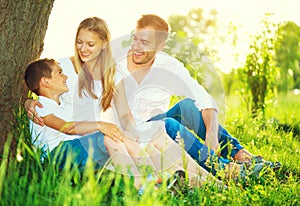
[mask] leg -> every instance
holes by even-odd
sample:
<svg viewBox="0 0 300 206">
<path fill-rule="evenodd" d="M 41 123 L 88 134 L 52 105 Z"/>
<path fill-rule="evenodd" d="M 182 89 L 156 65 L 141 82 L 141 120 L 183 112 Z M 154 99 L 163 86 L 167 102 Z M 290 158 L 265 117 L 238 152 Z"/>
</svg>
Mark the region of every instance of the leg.
<svg viewBox="0 0 300 206">
<path fill-rule="evenodd" d="M 91 158 L 95 168 L 96 169 L 103 167 L 108 159 L 109 159 L 109 155 L 104 145 L 104 140 L 103 142 L 104 137 L 101 132 L 97 132 L 77 139 L 61 142 L 60 145 L 55 148 L 51 151 L 51 157 L 55 160 L 57 164 L 61 169 L 68 165 L 72 166 L 77 165 L 81 171 L 84 169 L 87 163 L 88 158 Z"/>
<path fill-rule="evenodd" d="M 201 186 L 205 182 L 209 180 L 213 180 L 219 184 L 221 183 L 209 173 L 197 164 L 180 146 L 170 139 L 168 135 L 164 132 L 161 132 L 159 136 L 151 141 L 147 146 L 146 150 L 152 158 L 152 161 L 156 163 L 159 170 L 171 170 L 173 174 L 177 170 L 184 170 L 188 171 L 189 179 L 189 184 L 196 186 Z M 194 180 L 197 179 L 197 181 Z"/>
<path fill-rule="evenodd" d="M 116 170 L 116 172 L 119 172 L 124 175 L 134 176 L 134 185 L 138 190 L 142 185 L 141 180 L 141 176 L 134 160 L 129 154 L 125 144 L 123 143 L 118 143 L 114 141 L 110 138 L 109 137 L 105 137 L 104 142 L 111 157 L 111 161 L 114 166 L 115 166 Z"/>
<path fill-rule="evenodd" d="M 151 159 L 147 153 L 142 148 L 138 142 L 133 139 L 125 138 L 124 140 L 124 144 L 129 154 L 134 161 L 136 165 L 141 166 L 145 165 L 149 167 L 150 170 L 156 170 L 155 164 L 151 161 Z"/>
<path fill-rule="evenodd" d="M 167 117 L 176 119 L 180 123 L 184 126 L 193 131 L 201 138 L 205 140 L 206 131 L 201 112 L 195 105 L 194 100 L 188 99 L 188 98 L 179 102 L 173 106 L 170 110 L 165 113 L 157 115 L 150 119 L 149 121 L 160 120 Z M 227 159 L 229 154 L 228 147 L 229 142 L 233 146 L 231 152 L 230 157 L 234 157 L 237 152 L 243 148 L 238 141 L 238 140 L 233 137 L 221 126 L 219 126 L 218 136 L 220 144 L 222 149 L 221 154 L 222 157 Z"/>
<path fill-rule="evenodd" d="M 174 140 L 178 142 L 178 137 L 182 138 L 184 142 L 183 143 L 185 151 L 194 159 L 204 168 L 209 171 L 212 171 L 205 164 L 206 161 L 209 155 L 213 155 L 213 153 L 209 153 L 209 148 L 208 150 L 207 146 L 202 144 L 197 137 L 188 130 L 176 120 L 172 118 L 164 118 L 163 120 L 165 123 L 165 128 L 168 135 Z"/>
<path fill-rule="evenodd" d="M 72 167 L 75 163 L 79 168 L 82 172 L 86 165 L 89 157 L 91 158 L 94 165 L 95 169 L 98 169 L 105 166 L 111 155 L 111 161 L 114 166 L 121 170 L 117 170 L 123 174 L 131 174 L 135 176 L 134 186 L 138 189 L 141 185 L 140 176 L 134 162 L 129 155 L 124 144 L 115 142 L 111 139 L 103 136 L 102 132 L 95 132 L 95 133 L 81 137 L 81 138 L 68 141 L 62 142 L 60 146 L 56 148 L 51 152 L 51 156 L 54 157 L 57 163 L 61 169 L 70 162 Z"/>
</svg>

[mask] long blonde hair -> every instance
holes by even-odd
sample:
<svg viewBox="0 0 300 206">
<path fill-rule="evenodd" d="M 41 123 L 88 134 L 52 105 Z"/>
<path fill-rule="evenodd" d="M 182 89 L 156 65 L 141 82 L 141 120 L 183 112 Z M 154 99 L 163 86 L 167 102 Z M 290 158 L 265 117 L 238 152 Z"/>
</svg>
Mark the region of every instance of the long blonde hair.
<svg viewBox="0 0 300 206">
<path fill-rule="evenodd" d="M 100 65 L 101 79 L 103 91 L 101 97 L 100 103 L 104 111 L 110 107 L 115 88 L 114 83 L 115 71 L 116 73 L 115 63 L 112 57 L 112 53 L 110 45 L 111 36 L 107 25 L 105 21 L 97 17 L 92 17 L 84 20 L 79 24 L 76 35 L 75 42 L 75 52 L 74 59 L 75 69 L 78 74 L 79 84 L 78 90 L 80 98 L 85 92 L 93 98 L 98 99 L 98 96 L 94 92 L 94 81 L 92 75 L 89 71 L 84 63 L 80 58 L 77 50 L 76 43 L 79 32 L 82 29 L 86 29 L 93 32 L 98 35 L 102 42 L 107 44 L 100 54 L 98 59 L 99 63 L 95 65 Z"/>
</svg>

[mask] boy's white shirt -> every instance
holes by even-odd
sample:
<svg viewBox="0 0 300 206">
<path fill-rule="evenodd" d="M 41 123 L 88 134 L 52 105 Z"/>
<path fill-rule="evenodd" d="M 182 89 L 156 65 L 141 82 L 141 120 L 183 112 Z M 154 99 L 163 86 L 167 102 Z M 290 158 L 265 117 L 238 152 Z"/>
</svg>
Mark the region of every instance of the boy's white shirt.
<svg viewBox="0 0 300 206">
<path fill-rule="evenodd" d="M 59 131 L 51 128 L 47 126 L 43 126 L 43 127 L 39 125 L 34 123 L 30 120 L 30 126 L 32 137 L 32 141 L 34 145 L 45 150 L 47 150 L 52 151 L 60 142 L 75 139 L 80 137 L 80 135 L 69 135 Z M 73 118 L 73 113 L 66 107 L 62 101 L 60 105 L 55 101 L 53 100 L 43 96 L 39 96 L 39 101 L 43 106 L 42 108 L 36 107 L 36 110 L 39 116 L 44 117 L 48 115 L 52 114 L 66 121 L 73 121 L 74 117 Z"/>
</svg>

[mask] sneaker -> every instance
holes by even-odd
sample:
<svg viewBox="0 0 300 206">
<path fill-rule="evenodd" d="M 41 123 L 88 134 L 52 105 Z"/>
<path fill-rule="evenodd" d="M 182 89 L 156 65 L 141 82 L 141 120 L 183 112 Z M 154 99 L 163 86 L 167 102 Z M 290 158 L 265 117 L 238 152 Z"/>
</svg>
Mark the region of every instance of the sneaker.
<svg viewBox="0 0 300 206">
<path fill-rule="evenodd" d="M 265 166 L 264 163 L 257 163 L 253 165 L 252 165 L 249 170 L 249 175 L 253 174 L 254 175 L 256 176 L 254 177 L 258 177 L 260 173 L 264 167 Z"/>
<path fill-rule="evenodd" d="M 253 156 L 252 158 L 252 162 L 254 162 L 256 164 L 260 163 L 265 164 L 263 165 L 271 169 L 276 170 L 278 169 L 282 166 L 280 162 L 273 162 L 264 160 L 261 156 Z"/>
<path fill-rule="evenodd" d="M 254 156 L 248 161 L 243 162 L 241 161 L 235 161 L 239 164 L 245 164 L 247 168 L 251 168 L 252 164 L 253 165 L 259 164 L 257 165 L 263 164 L 264 166 L 274 170 L 276 170 L 280 168 L 282 166 L 280 162 L 274 162 L 268 161 L 262 158 L 262 156 L 261 156 L 257 155 L 259 156 Z M 261 166 L 256 166 L 259 167 Z"/>
<path fill-rule="evenodd" d="M 167 172 L 163 172 L 160 176 L 154 176 L 151 174 L 147 175 L 146 179 L 146 183 L 138 190 L 138 195 L 140 196 L 144 193 L 147 186 L 150 182 L 154 182 L 155 183 L 154 187 L 157 189 L 160 188 L 163 183 L 163 180 L 165 177 L 166 181 L 166 188 L 169 189 L 170 189 L 176 185 L 180 179 L 180 178 L 184 177 L 185 179 L 185 172 L 182 170 L 178 170 L 174 173 L 174 177 L 170 177 L 172 176 Z"/>
<path fill-rule="evenodd" d="M 185 180 L 185 171 L 181 170 L 177 170 L 174 174 L 174 177 L 173 178 L 169 177 L 169 179 L 167 181 L 167 189 L 169 189 L 169 190 L 173 188 L 174 187 L 178 186 L 179 183 Z"/>
</svg>

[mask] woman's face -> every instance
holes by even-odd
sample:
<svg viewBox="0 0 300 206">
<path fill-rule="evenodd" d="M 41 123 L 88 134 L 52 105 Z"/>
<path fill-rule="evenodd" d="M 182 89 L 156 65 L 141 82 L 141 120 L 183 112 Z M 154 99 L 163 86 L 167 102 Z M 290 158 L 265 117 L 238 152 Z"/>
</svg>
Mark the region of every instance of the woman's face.
<svg viewBox="0 0 300 206">
<path fill-rule="evenodd" d="M 87 30 L 88 29 L 81 29 L 78 34 L 76 41 L 76 45 L 77 51 L 81 60 L 86 63 L 91 62 L 96 62 L 103 48 L 103 43 L 100 38 L 99 38 L 95 32 Z"/>
</svg>

